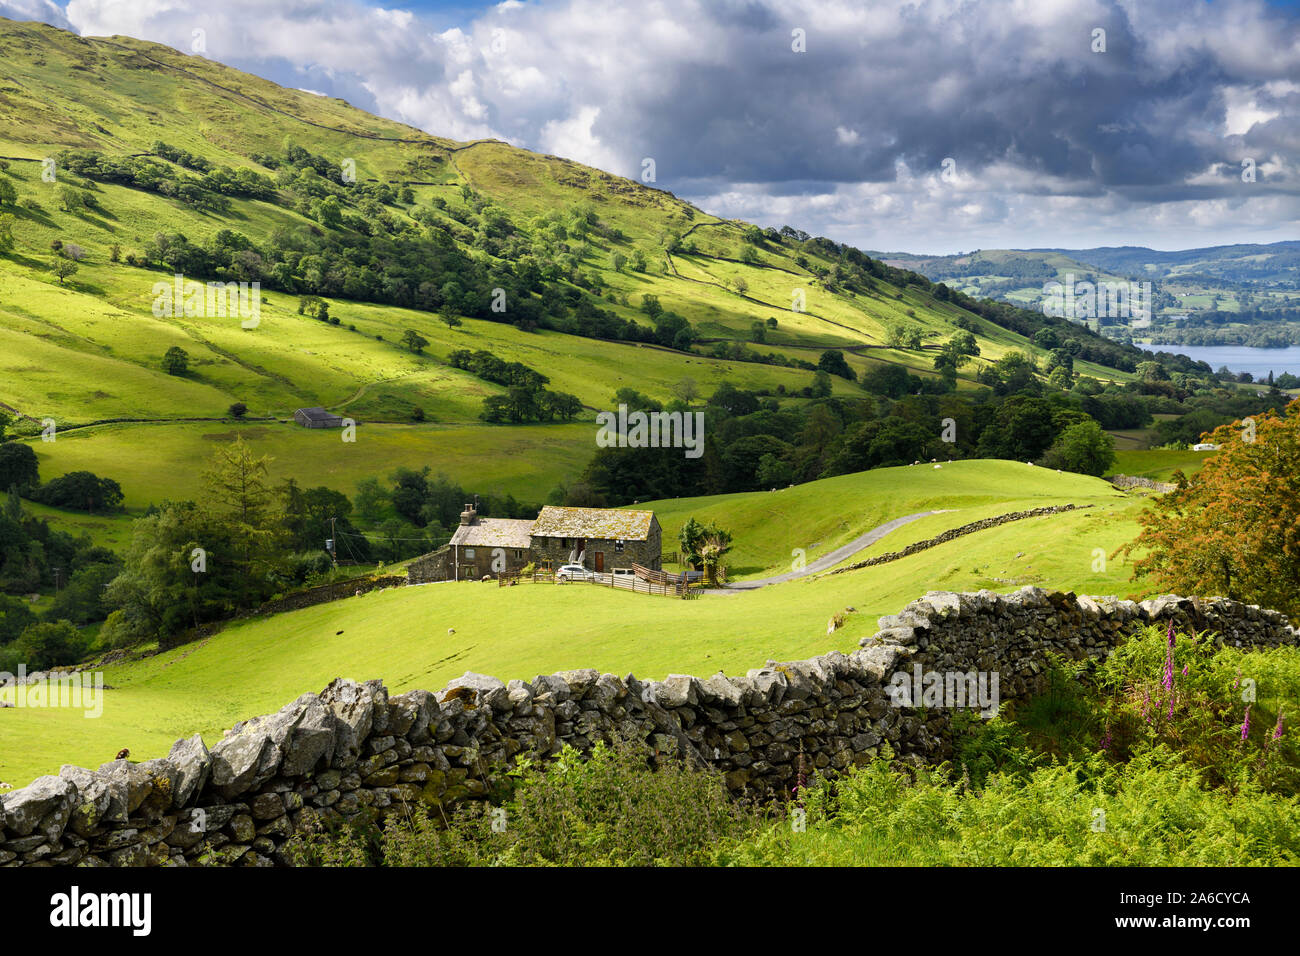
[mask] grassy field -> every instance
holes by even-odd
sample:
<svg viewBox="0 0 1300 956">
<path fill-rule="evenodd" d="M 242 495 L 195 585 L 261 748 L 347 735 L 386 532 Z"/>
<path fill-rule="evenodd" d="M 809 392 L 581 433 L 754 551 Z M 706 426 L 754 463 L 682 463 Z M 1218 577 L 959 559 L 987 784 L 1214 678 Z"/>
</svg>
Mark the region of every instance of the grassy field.
<svg viewBox="0 0 1300 956">
<path fill-rule="evenodd" d="M 355 442 L 343 442 L 340 430 L 308 429 L 287 422 L 118 424 L 89 427 L 61 433 L 54 442 L 32 441 L 44 480 L 76 469 L 112 477 L 121 484 L 129 513 L 137 513 L 168 498 L 183 499 L 196 495 L 209 458 L 218 444 L 241 436 L 257 455 L 272 456 L 269 472 L 273 480 L 294 476 L 304 487 L 324 485 L 351 495 L 360 478 L 385 475 L 399 465 L 442 472 L 467 484 L 479 494 L 514 494 L 518 499 L 540 502 L 557 482 L 574 477 L 580 468 L 572 463 L 585 460 L 595 449 L 593 424 L 585 423 L 546 426 L 466 425 L 358 425 Z"/>
<path fill-rule="evenodd" d="M 877 616 L 894 613 L 927 590 L 1011 589 L 1026 584 L 1067 588 L 1080 592 L 1138 596 L 1125 563 L 1114 559 L 1097 570 L 1095 549 L 1108 553 L 1135 535 L 1137 498 L 1108 498 L 1101 481 L 1044 473 L 1040 502 L 1052 498 L 1051 481 L 1059 479 L 1056 500 L 1092 497 L 1102 503 L 1097 509 L 1021 521 L 960 539 L 885 565 L 742 593 L 708 594 L 693 602 L 651 597 L 586 585 L 527 584 L 506 589 L 472 582 L 392 589 L 228 627 L 215 637 L 138 661 L 105 668 L 106 700 L 102 717 L 91 721 L 73 710 L 0 709 L 0 779 L 19 785 L 66 762 L 95 767 L 126 746 L 140 759 L 163 754 L 179 736 L 200 732 L 210 744 L 237 720 L 276 709 L 300 693 L 319 690 L 334 677 L 383 678 L 394 693 L 415 688 L 436 689 L 469 669 L 511 680 L 580 666 L 656 679 L 671 673 L 742 673 L 771 659 L 797 659 L 835 648 L 848 651 L 875 628 Z M 761 496 L 730 496 L 716 505 L 719 519 L 754 536 L 750 560 L 761 567 L 779 567 L 789 539 L 776 532 L 762 538 Z M 857 475 L 857 486 L 826 492 L 827 499 L 876 501 L 888 518 L 916 509 L 914 502 L 891 503 L 908 469 L 887 469 Z M 978 499 L 979 469 L 998 472 L 1013 463 L 990 462 L 933 472 L 935 501 Z M 1010 487 L 1005 502 L 972 503 L 971 515 L 1009 509 L 1025 500 L 1025 486 Z M 843 515 L 828 507 L 823 534 L 848 536 L 854 528 L 839 530 Z M 845 627 L 827 637 L 826 620 L 851 606 Z M 959 512 L 939 517 L 959 524 Z"/>
<path fill-rule="evenodd" d="M 1162 449 L 1117 449 L 1116 461 L 1106 474 L 1122 474 L 1162 481 L 1171 481 L 1174 472 L 1179 469 L 1189 476 L 1197 472 L 1213 453 Z"/>
</svg>

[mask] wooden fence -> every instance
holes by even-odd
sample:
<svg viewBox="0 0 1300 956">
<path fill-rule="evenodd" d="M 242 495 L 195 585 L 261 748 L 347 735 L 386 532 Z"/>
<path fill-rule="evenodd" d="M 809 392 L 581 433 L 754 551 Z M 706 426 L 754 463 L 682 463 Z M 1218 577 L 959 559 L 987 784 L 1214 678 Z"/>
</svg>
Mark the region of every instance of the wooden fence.
<svg viewBox="0 0 1300 956">
<path fill-rule="evenodd" d="M 500 588 L 530 581 L 536 583 L 547 582 L 585 584 L 628 590 L 640 593 L 689 599 L 698 597 L 700 588 L 694 585 L 683 575 L 670 574 L 634 566 L 634 574 L 621 574 L 592 572 L 590 577 L 569 582 L 557 579 L 551 570 L 537 570 L 528 575 L 522 575 L 519 571 L 497 573 L 497 583 Z"/>
</svg>

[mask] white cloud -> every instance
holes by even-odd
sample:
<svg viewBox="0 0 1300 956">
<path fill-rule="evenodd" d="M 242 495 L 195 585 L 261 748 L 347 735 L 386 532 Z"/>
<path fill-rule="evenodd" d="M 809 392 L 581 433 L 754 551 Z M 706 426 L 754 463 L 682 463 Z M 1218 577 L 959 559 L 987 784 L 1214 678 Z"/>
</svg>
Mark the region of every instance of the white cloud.
<svg viewBox="0 0 1300 956">
<path fill-rule="evenodd" d="M 205 29 L 209 57 L 296 87 L 306 86 L 439 135 L 459 139 L 493 137 L 635 177 L 644 156 L 655 158 L 659 184 L 721 215 L 794 226 L 872 248 L 954 249 L 1011 245 L 1147 244 L 1168 246 L 1289 237 L 1300 201 L 1300 171 L 1287 158 L 1300 148 L 1300 27 L 1295 13 L 1254 0 L 1009 0 L 972 4 L 965 0 L 747 0 L 647 0 L 633 8 L 613 8 L 604 0 L 497 3 L 450 27 L 406 10 L 300 0 L 69 0 L 66 17 L 83 34 L 123 33 L 189 50 L 193 29 Z M 58 22 L 64 15 L 45 0 L 0 0 L 0 9 Z M 1243 191 L 1237 164 L 1246 155 L 1260 162 L 1258 183 Z M 807 53 L 790 51 L 790 30 L 807 30 Z M 1107 53 L 1091 53 L 1091 30 L 1107 30 Z M 944 157 L 956 159 L 955 181 L 938 175 Z"/>
</svg>

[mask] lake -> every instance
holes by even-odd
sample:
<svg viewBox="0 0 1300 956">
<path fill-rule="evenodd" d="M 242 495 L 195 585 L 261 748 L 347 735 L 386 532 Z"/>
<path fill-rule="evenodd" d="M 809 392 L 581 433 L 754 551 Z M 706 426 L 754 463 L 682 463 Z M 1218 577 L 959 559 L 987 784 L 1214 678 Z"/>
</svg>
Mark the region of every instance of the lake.
<svg viewBox="0 0 1300 956">
<path fill-rule="evenodd" d="M 1300 375 L 1300 345 L 1273 349 L 1242 346 L 1193 346 L 1171 345 L 1141 345 L 1144 349 L 1184 354 L 1196 361 L 1206 361 L 1214 371 L 1225 365 L 1234 372 L 1249 372 L 1257 379 L 1266 379 L 1270 370 L 1276 375 L 1286 372 Z"/>
</svg>

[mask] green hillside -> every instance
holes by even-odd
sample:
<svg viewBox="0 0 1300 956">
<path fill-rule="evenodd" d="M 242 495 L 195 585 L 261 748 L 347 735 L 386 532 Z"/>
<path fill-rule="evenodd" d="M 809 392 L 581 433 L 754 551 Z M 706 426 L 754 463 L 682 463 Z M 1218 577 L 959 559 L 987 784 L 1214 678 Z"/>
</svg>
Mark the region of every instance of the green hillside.
<svg viewBox="0 0 1300 956">
<path fill-rule="evenodd" d="M 976 374 L 1013 349 L 1045 359 L 1046 352 L 1015 331 L 933 296 L 929 283 L 819 240 L 718 219 L 647 185 L 494 141 L 453 142 L 172 49 L 124 37 L 86 39 L 37 23 L 0 21 L 0 177 L 14 195 L 0 210 L 11 218 L 12 248 L 0 255 L 0 401 L 30 433 L 49 418 L 62 430 L 55 444 L 39 446 L 43 480 L 76 468 L 103 469 L 123 483 L 129 510 L 191 491 L 197 449 L 229 427 L 189 421 L 222 418 L 236 401 L 267 424 L 240 427 L 279 459 L 279 472 L 312 482 L 322 473 L 345 490 L 381 466 L 428 464 L 465 483 L 540 500 L 559 481 L 577 478 L 593 449 L 573 425 L 483 425 L 483 400 L 507 388 L 446 363 L 455 350 L 482 350 L 536 370 L 584 406 L 576 420 L 589 422 L 621 386 L 665 402 L 685 378 L 707 395 L 721 382 L 798 402 L 822 349 L 841 348 L 855 373 L 894 364 L 933 380 L 935 352 L 962 324 L 974 330 L 980 353 L 959 371 L 958 390 L 972 389 Z M 154 285 L 177 271 L 197 280 L 262 281 L 259 324 L 249 329 L 230 316 L 154 314 Z M 316 404 L 363 422 L 355 453 L 284 424 L 297 408 Z M 650 299 L 690 326 L 688 339 L 657 343 Z M 1084 357 L 1074 371 L 1104 381 L 1126 381 L 1128 374 Z M 186 375 L 163 372 L 162 355 L 174 346 L 189 354 Z M 920 347 L 889 347 L 894 324 L 919 330 Z M 516 459 L 522 445 L 548 449 L 527 477 Z M 329 322 L 299 310 L 305 294 L 327 302 Z M 488 308 L 495 287 L 509 290 L 501 315 Z M 428 342 L 419 353 L 401 345 L 408 329 Z M 858 387 L 836 376 L 834 394 L 861 397 Z M 103 420 L 127 420 L 110 429 L 68 430 Z M 51 268 L 71 258 L 77 271 L 61 278 Z M 765 342 L 752 341 L 755 322 L 766 326 Z"/>
</svg>

